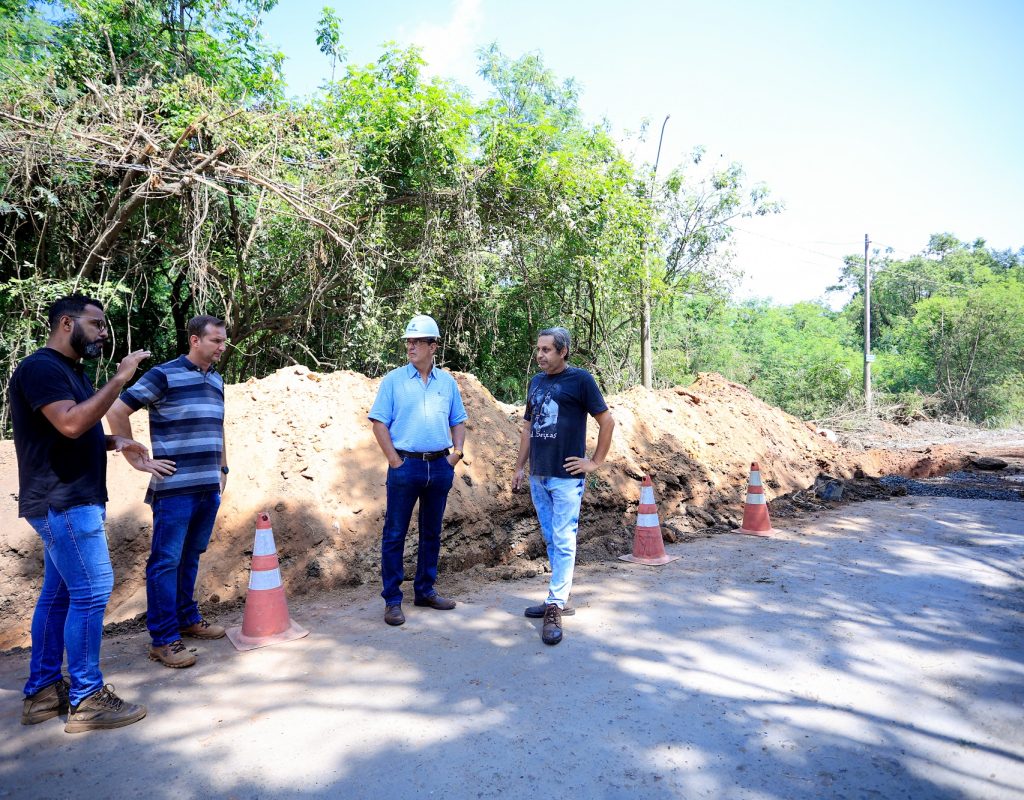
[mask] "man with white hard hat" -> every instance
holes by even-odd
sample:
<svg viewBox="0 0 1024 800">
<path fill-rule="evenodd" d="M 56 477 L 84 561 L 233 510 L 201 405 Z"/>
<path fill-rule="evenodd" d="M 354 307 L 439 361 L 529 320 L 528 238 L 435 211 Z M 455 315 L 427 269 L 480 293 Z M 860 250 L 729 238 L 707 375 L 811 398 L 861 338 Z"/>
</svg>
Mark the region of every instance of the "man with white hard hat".
<svg viewBox="0 0 1024 800">
<path fill-rule="evenodd" d="M 439 595 L 435 587 L 443 516 L 456 465 L 462 459 L 467 416 L 457 384 L 451 374 L 433 365 L 440 335 L 435 319 L 426 315 L 417 315 L 410 320 L 402 337 L 405 341 L 408 364 L 393 370 L 384 377 L 369 415 L 374 435 L 388 463 L 387 482 L 387 505 L 382 537 L 381 571 L 386 624 L 401 625 L 406 621 L 401 607 L 404 545 L 413 509 L 418 501 L 419 548 L 414 586 L 414 605 L 440 610 L 452 610 L 457 603 Z"/>
</svg>

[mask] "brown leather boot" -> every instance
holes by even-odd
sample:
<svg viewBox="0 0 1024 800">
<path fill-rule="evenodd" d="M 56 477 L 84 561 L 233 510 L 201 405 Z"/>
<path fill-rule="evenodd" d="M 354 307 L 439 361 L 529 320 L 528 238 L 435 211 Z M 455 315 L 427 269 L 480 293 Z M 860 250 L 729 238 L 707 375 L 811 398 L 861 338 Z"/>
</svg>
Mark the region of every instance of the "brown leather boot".
<svg viewBox="0 0 1024 800">
<path fill-rule="evenodd" d="M 541 637 L 544 643 L 550 645 L 557 645 L 562 639 L 562 630 L 561 621 L 562 613 L 560 608 L 554 604 L 547 604 L 545 610 L 544 619 Z"/>
<path fill-rule="evenodd" d="M 159 662 L 170 668 L 186 668 L 192 666 L 197 660 L 195 655 L 189 651 L 180 639 L 167 645 L 150 647 L 149 656 L 150 660 Z"/>
<path fill-rule="evenodd" d="M 226 635 L 226 631 L 225 627 L 210 623 L 204 619 L 200 619 L 200 621 L 180 630 L 181 635 L 193 638 L 209 640 L 222 638 Z"/>
<path fill-rule="evenodd" d="M 542 603 L 537 605 L 527 607 L 524 611 L 524 616 L 531 618 L 544 618 L 547 603 Z M 572 616 L 576 613 L 575 608 L 567 605 L 561 609 L 561 616 Z"/>
<path fill-rule="evenodd" d="M 63 676 L 60 680 L 40 690 L 24 699 L 21 724 L 26 725 L 36 724 L 69 712 L 69 684 Z"/>
<path fill-rule="evenodd" d="M 77 706 L 70 709 L 65 729 L 66 733 L 78 733 L 92 730 L 116 728 L 128 725 L 138 721 L 146 716 L 147 710 L 145 706 L 125 702 L 114 693 L 114 687 L 108 684 L 102 689 L 86 698 Z"/>
<path fill-rule="evenodd" d="M 451 610 L 456 607 L 457 603 L 451 599 L 443 597 L 438 594 L 427 597 L 414 599 L 414 605 L 420 607 L 429 607 L 438 610 Z"/>
</svg>

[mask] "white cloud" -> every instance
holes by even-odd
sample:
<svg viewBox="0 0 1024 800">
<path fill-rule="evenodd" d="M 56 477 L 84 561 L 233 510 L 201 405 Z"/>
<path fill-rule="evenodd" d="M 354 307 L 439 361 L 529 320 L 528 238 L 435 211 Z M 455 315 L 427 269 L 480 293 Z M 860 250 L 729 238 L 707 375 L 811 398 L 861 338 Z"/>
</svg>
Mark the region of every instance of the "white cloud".
<svg viewBox="0 0 1024 800">
<path fill-rule="evenodd" d="M 480 45 L 479 37 L 483 26 L 483 12 L 481 0 L 454 0 L 451 17 L 443 23 L 424 23 L 419 25 L 403 38 L 420 47 L 427 62 L 425 73 L 429 76 L 452 78 L 464 84 L 472 84 L 476 71 L 475 51 Z"/>
</svg>

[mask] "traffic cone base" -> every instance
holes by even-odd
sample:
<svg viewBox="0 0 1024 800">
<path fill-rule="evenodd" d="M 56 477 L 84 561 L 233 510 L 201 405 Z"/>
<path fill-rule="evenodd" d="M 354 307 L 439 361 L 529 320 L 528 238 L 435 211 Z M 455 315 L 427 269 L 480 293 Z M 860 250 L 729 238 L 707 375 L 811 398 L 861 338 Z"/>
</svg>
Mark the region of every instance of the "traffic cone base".
<svg viewBox="0 0 1024 800">
<path fill-rule="evenodd" d="M 255 637 L 249 637 L 244 634 L 240 625 L 226 630 L 226 636 L 239 651 L 247 651 L 274 644 L 286 642 L 305 637 L 310 633 L 289 618 L 289 624 L 287 629 L 279 633 Z"/>
<path fill-rule="evenodd" d="M 665 550 L 654 496 L 653 485 L 649 476 L 645 476 L 641 489 L 640 503 L 638 509 L 633 550 L 631 554 L 619 556 L 619 560 L 653 566 L 664 565 L 680 558 L 680 556 L 669 556 Z"/>
<path fill-rule="evenodd" d="M 225 633 L 237 650 L 245 651 L 302 638 L 310 632 L 290 619 L 272 531 L 268 514 L 261 512 L 257 517 L 256 536 L 253 551 L 249 584 L 246 598 L 242 625 L 230 628 Z"/>
<path fill-rule="evenodd" d="M 618 558 L 624 561 L 652 566 L 664 565 L 680 558 L 680 556 L 671 556 L 665 553 L 660 528 L 657 528 L 653 534 L 636 529 L 633 553 L 619 556 Z M 656 555 L 660 551 L 662 555 Z"/>
<path fill-rule="evenodd" d="M 742 523 L 740 528 L 736 529 L 735 533 L 766 537 L 781 532 L 772 527 L 766 499 L 761 481 L 758 462 L 752 463 Z"/>
</svg>

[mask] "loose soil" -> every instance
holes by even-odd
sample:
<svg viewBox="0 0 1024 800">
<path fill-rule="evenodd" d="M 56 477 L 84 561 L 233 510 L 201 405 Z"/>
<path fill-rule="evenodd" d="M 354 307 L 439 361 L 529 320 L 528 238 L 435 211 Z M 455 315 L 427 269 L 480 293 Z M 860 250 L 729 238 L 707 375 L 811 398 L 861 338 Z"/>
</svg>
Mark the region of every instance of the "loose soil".
<svg viewBox="0 0 1024 800">
<path fill-rule="evenodd" d="M 666 541 L 674 542 L 728 530 L 739 525 L 751 462 L 757 460 L 774 516 L 822 508 L 811 488 L 822 473 L 847 481 L 845 499 L 888 497 L 891 493 L 874 479 L 886 475 L 928 478 L 966 467 L 966 456 L 982 451 L 966 442 L 913 449 L 864 449 L 831 443 L 808 424 L 754 397 L 747 389 L 715 374 L 703 374 L 692 386 L 655 391 L 637 388 L 607 399 L 617 424 L 608 466 L 588 479 L 579 537 L 579 562 L 601 561 L 631 550 L 640 478 L 652 475 Z M 300 367 L 283 369 L 263 379 L 227 387 L 227 439 L 232 470 L 214 536 L 201 567 L 197 596 L 206 607 L 237 605 L 246 591 L 256 513 L 270 511 L 285 583 L 290 596 L 377 581 L 387 466 L 374 441 L 366 416 L 380 382 L 351 372 L 319 374 Z M 440 573 L 506 579 L 535 576 L 544 569 L 544 553 L 528 494 L 511 491 L 511 477 L 518 444 L 522 410 L 499 402 L 471 374 L 456 374 L 469 417 L 465 458 L 448 501 Z M 116 581 L 106 621 L 134 626 L 146 609 L 144 572 L 152 526 L 150 510 L 142 501 L 148 478 L 114 455 L 109 464 L 108 536 Z M 17 518 L 17 468 L 12 442 L 0 444 L 0 649 L 27 645 L 31 615 L 41 580 L 41 543 L 29 526 Z M 991 441 L 983 448 L 986 455 L 1024 458 L 1024 449 Z M 146 414 L 133 416 L 136 438 L 148 442 Z M 415 570 L 415 530 L 407 544 L 407 574 Z M 596 425 L 589 432 L 592 448 Z"/>
</svg>

